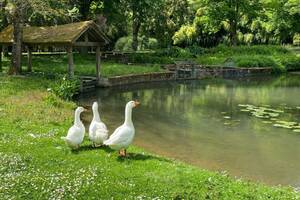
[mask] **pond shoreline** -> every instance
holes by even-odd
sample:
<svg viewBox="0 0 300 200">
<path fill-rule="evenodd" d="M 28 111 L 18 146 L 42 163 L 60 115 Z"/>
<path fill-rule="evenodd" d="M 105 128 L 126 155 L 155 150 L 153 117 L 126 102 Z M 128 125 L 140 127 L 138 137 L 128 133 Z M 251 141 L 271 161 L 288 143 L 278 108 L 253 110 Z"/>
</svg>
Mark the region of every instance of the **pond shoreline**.
<svg viewBox="0 0 300 200">
<path fill-rule="evenodd" d="M 217 173 L 197 168 L 187 164 L 151 154 L 135 146 L 130 147 L 130 156 L 126 159 L 118 158 L 117 153 L 105 148 L 92 149 L 87 138 L 77 152 L 71 152 L 59 137 L 65 135 L 73 120 L 73 111 L 76 106 L 74 102 L 65 101 L 55 97 L 51 97 L 46 91 L 52 81 L 41 77 L 17 77 L 1 76 L 0 80 L 3 85 L 0 89 L 1 115 L 6 117 L 0 120 L 1 130 L 1 153 L 0 172 L 2 183 L 0 190 L 0 199 L 7 199 L 21 196 L 26 199 L 53 198 L 67 197 L 71 195 L 76 199 L 97 198 L 109 199 L 112 195 L 118 199 L 130 198 L 142 195 L 146 198 L 160 197 L 162 199 L 173 199 L 186 196 L 192 199 L 203 199 L 210 197 L 217 199 L 297 199 L 300 195 L 295 188 L 277 186 L 273 187 L 260 183 L 237 179 L 231 177 L 224 173 Z"/>
<path fill-rule="evenodd" d="M 265 67 L 267 68 L 199 68 L 179 70 L 163 72 L 157 72 L 141 74 L 128 75 L 111 77 L 107 78 L 102 78 L 97 84 L 98 87 L 111 87 L 115 86 L 128 85 L 140 83 L 145 83 L 167 81 L 193 80 L 197 80 L 207 78 L 239 78 L 252 76 L 269 75 L 272 73 L 272 68 Z"/>
</svg>

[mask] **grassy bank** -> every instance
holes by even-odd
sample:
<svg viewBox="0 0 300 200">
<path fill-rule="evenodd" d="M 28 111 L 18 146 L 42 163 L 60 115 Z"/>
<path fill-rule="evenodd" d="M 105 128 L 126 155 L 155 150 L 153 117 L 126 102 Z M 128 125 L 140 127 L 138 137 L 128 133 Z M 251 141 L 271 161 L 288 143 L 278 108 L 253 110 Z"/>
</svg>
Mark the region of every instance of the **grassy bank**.
<svg viewBox="0 0 300 200">
<path fill-rule="evenodd" d="M 242 67 L 272 67 L 275 71 L 296 70 L 300 70 L 300 55 L 291 49 L 280 46 L 267 45 L 253 46 L 245 46 L 229 47 L 221 45 L 220 46 L 213 48 L 205 50 L 204 54 L 198 56 L 196 60 L 199 64 L 216 65 L 221 65 L 227 62 L 233 63 L 233 66 Z"/>
<path fill-rule="evenodd" d="M 136 74 L 140 74 L 152 72 L 159 72 L 164 70 L 160 68 L 160 64 L 168 64 L 184 60 L 192 61 L 199 64 L 204 65 L 229 66 L 232 67 L 272 67 L 275 72 L 280 72 L 300 70 L 300 56 L 298 48 L 287 47 L 271 45 L 247 46 L 240 46 L 232 47 L 221 45 L 217 46 L 217 47 L 205 49 L 200 47 L 194 47 L 184 48 L 174 47 L 167 49 L 160 49 L 156 51 L 133 54 L 129 54 L 125 56 L 127 61 L 131 63 L 137 63 L 132 65 L 122 64 L 117 62 L 102 60 L 101 67 L 101 75 L 105 77 L 109 77 L 121 75 Z M 65 74 L 67 71 L 67 56 L 63 54 L 61 55 L 33 55 L 33 71 L 46 73 L 47 74 Z M 95 75 L 95 55 L 86 55 L 74 54 L 75 75 Z M 9 58 L 4 58 L 4 71 L 7 71 L 8 67 L 10 64 Z M 27 59 L 24 55 L 23 60 L 23 69 L 26 70 L 27 66 Z M 146 63 L 150 65 L 143 65 Z"/>
<path fill-rule="evenodd" d="M 24 78 L 0 77 L 0 166 L 0 199 L 113 199 L 163 199 L 295 199 L 300 197 L 292 189 L 269 187 L 255 183 L 232 179 L 226 175 L 203 170 L 147 153 L 136 147 L 129 147 L 130 157 L 126 159 L 118 158 L 116 152 L 112 152 L 107 148 L 92 149 L 86 139 L 79 151 L 71 152 L 59 137 L 65 134 L 73 119 L 73 109 L 77 106 L 73 103 L 66 102 L 56 98 L 49 98 L 46 88 L 51 87 L 52 81 L 41 78 Z M 115 127 L 109 127 L 110 131 Z"/>
<path fill-rule="evenodd" d="M 39 72 L 43 72 L 47 74 L 67 74 L 67 63 L 68 63 L 66 55 L 33 55 L 32 59 L 33 71 Z M 157 72 L 162 71 L 159 65 L 146 66 L 138 65 L 130 65 L 113 62 L 109 62 L 103 61 L 101 64 L 101 72 L 100 70 L 101 75 L 105 77 L 109 77 L 121 75 L 134 74 L 140 74 L 152 72 Z M 95 76 L 96 72 L 95 67 L 95 56 L 91 55 L 85 55 L 74 54 L 75 75 L 88 75 Z M 6 72 L 10 63 L 9 58 L 4 58 L 3 67 Z M 24 55 L 22 64 L 25 72 L 27 68 L 27 59 Z"/>
</svg>

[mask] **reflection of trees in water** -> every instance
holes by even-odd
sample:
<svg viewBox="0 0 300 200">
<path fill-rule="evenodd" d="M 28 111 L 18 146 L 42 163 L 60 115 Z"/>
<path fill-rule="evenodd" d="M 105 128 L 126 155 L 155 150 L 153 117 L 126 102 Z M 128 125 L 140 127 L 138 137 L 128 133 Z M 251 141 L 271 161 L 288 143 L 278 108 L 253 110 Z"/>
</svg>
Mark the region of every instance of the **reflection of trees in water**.
<svg viewBox="0 0 300 200">
<path fill-rule="evenodd" d="M 110 104 L 110 109 L 117 111 L 124 108 L 126 102 L 133 99 L 137 99 L 141 101 L 142 105 L 140 109 L 150 114 L 154 114 L 162 118 L 175 117 L 184 121 L 186 117 L 191 118 L 201 115 L 219 116 L 221 111 L 230 112 L 226 114 L 238 115 L 241 114 L 237 104 L 249 104 L 258 105 L 277 103 L 283 99 L 281 94 L 287 88 L 280 88 L 280 87 L 293 85 L 300 76 L 276 77 L 265 77 L 260 77 L 234 80 L 216 79 L 206 79 L 198 81 L 174 82 L 163 82 L 148 84 L 135 85 L 128 87 L 105 89 L 100 89 L 94 96 L 88 95 L 88 100 L 95 99 L 102 102 L 106 105 Z"/>
</svg>

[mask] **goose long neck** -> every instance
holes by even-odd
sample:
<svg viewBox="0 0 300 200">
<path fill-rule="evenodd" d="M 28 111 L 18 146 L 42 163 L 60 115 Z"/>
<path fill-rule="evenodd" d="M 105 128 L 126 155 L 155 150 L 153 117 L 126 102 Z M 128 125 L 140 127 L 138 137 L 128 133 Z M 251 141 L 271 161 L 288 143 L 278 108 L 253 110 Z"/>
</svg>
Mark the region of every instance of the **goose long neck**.
<svg viewBox="0 0 300 200">
<path fill-rule="evenodd" d="M 75 117 L 74 124 L 79 126 L 79 125 L 83 124 L 82 123 L 80 119 L 80 112 L 76 111 L 75 113 Z"/>
<path fill-rule="evenodd" d="M 131 107 L 127 105 L 125 109 L 125 120 L 124 124 L 128 125 L 132 125 L 133 124 L 132 121 L 132 108 Z"/>
<path fill-rule="evenodd" d="M 99 109 L 93 109 L 93 121 L 101 122 L 99 121 L 101 120 L 100 117 L 98 110 Z"/>
</svg>

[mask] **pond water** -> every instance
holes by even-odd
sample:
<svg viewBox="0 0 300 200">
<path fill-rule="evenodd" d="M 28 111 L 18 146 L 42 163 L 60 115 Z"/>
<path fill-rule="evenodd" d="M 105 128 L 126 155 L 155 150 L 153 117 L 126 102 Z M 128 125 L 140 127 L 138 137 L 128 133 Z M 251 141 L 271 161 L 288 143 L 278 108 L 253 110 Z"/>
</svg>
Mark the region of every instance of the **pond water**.
<svg viewBox="0 0 300 200">
<path fill-rule="evenodd" d="M 100 105 L 100 114 L 111 132 L 124 121 L 124 107 L 126 102 L 132 99 L 139 99 L 142 105 L 133 111 L 133 119 L 136 130 L 135 145 L 142 147 L 148 151 L 180 160 L 205 169 L 220 171 L 227 171 L 230 175 L 263 182 L 272 185 L 290 185 L 296 187 L 300 187 L 300 131 L 300 75 L 289 75 L 281 77 L 263 77 L 234 80 L 216 79 L 208 79 L 196 81 L 180 82 L 157 83 L 110 89 L 100 89 L 95 92 L 87 94 L 79 98 L 79 103 L 85 105 L 91 105 L 93 101 L 98 101 Z M 87 121 L 91 120 L 91 112 L 84 117 Z"/>
</svg>

